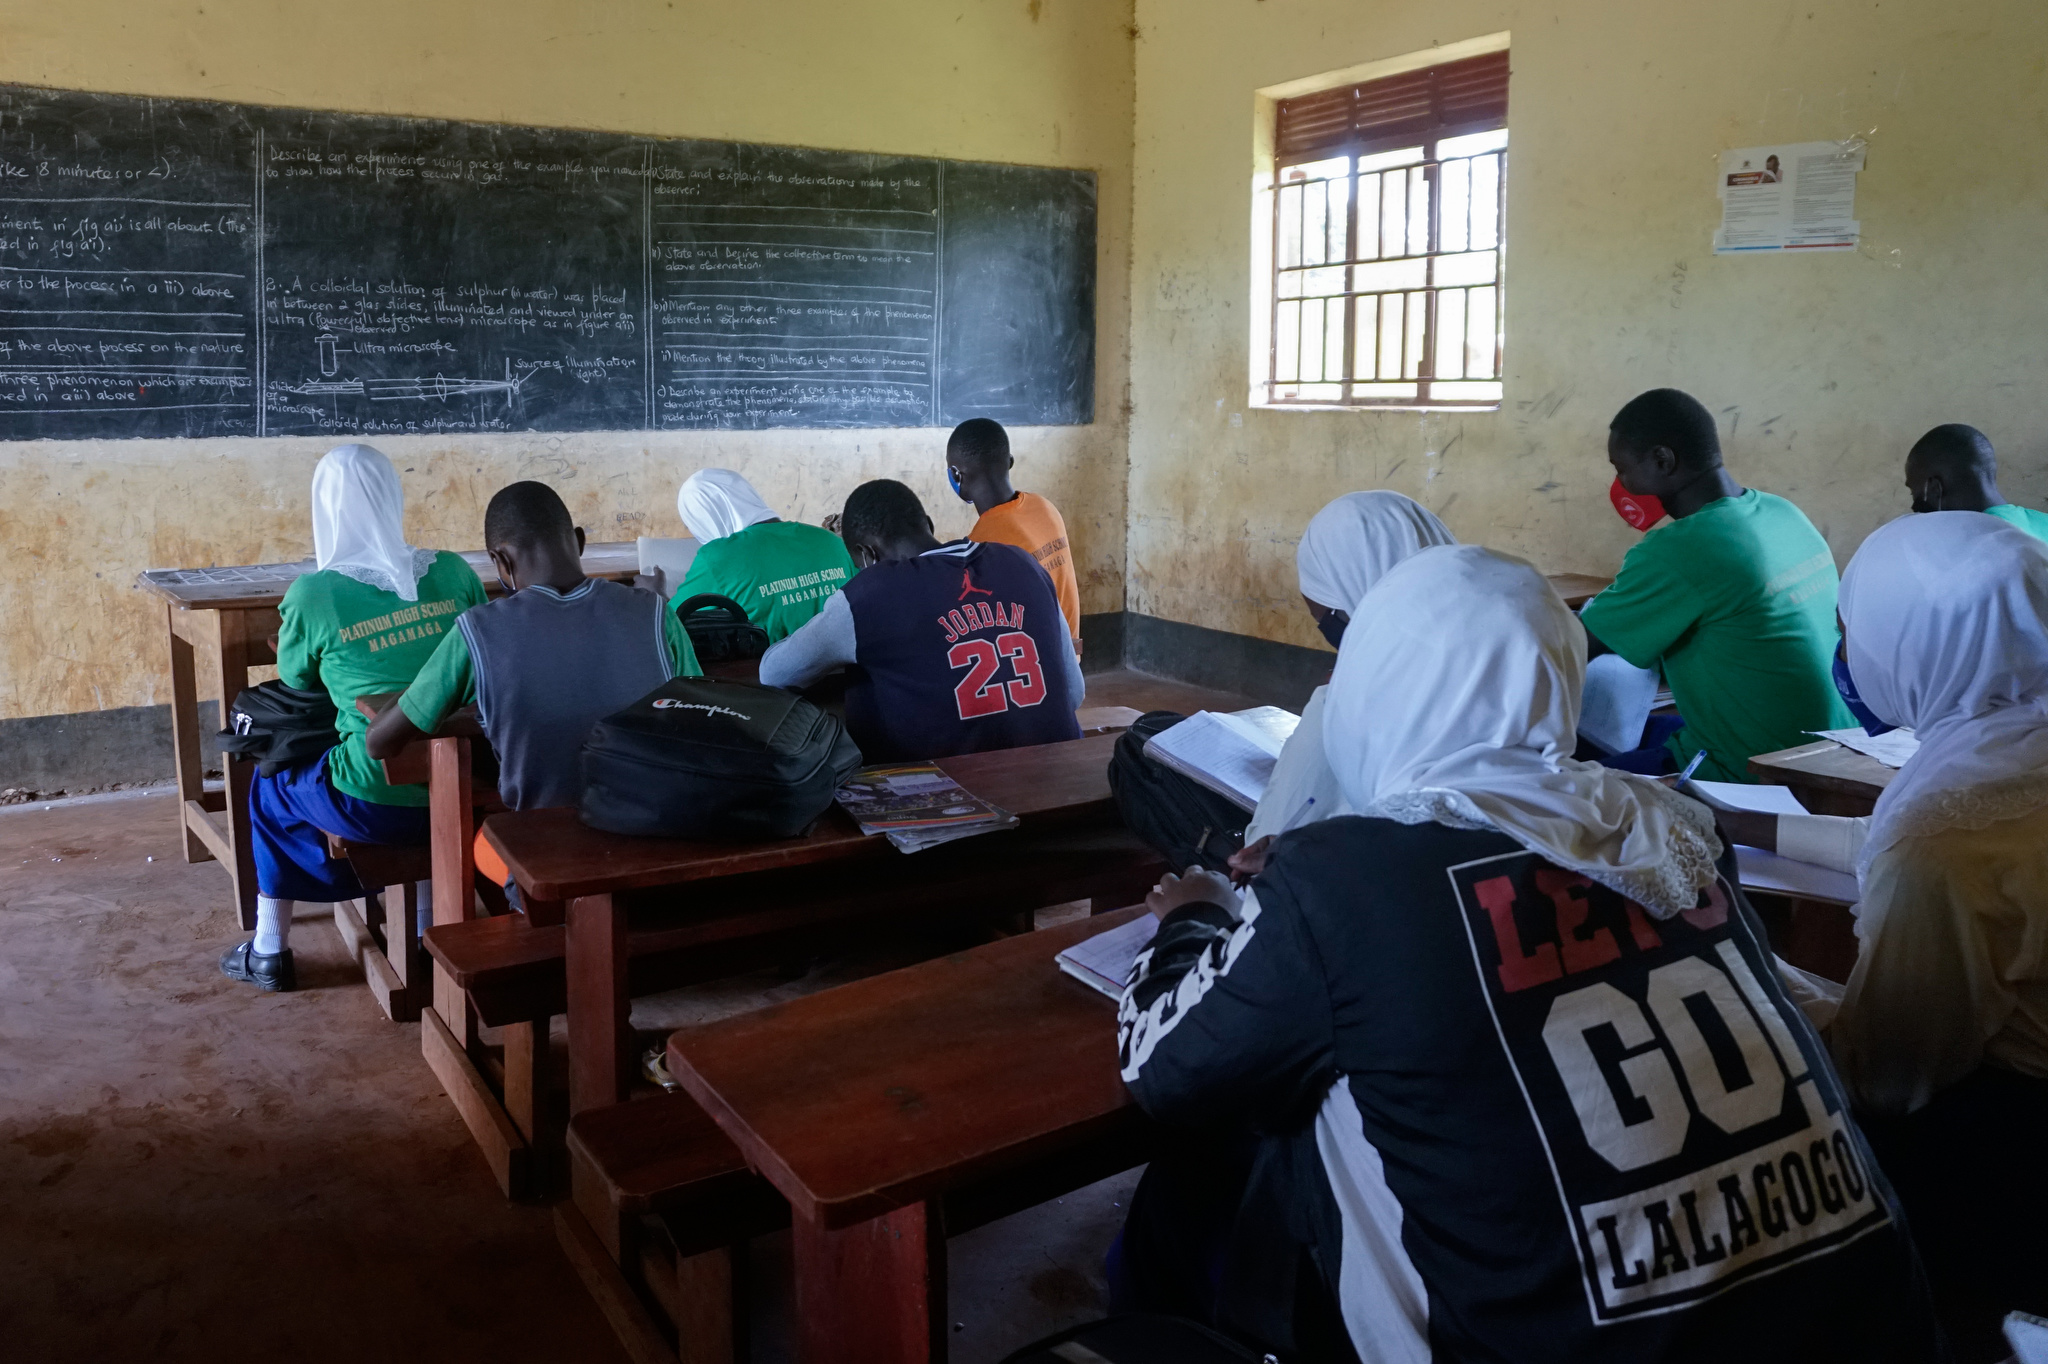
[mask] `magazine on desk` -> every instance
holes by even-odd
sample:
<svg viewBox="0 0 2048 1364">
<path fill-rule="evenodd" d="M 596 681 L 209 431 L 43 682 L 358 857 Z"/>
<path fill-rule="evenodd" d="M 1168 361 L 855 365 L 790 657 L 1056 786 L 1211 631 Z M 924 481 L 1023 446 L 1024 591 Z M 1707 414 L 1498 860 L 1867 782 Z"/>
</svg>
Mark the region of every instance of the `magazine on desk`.
<svg viewBox="0 0 2048 1364">
<path fill-rule="evenodd" d="M 934 763 L 876 765 L 857 770 L 836 793 L 837 802 L 853 817 L 864 835 L 884 834 L 903 852 L 914 852 L 958 839 L 1017 826 L 1019 821 L 1013 814 L 970 794 Z"/>
</svg>

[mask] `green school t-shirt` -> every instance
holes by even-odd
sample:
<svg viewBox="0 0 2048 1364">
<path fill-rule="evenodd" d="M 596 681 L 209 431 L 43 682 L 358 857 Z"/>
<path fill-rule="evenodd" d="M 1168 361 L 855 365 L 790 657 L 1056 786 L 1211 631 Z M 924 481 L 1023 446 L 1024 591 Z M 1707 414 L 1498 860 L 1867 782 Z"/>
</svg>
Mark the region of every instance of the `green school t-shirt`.
<svg viewBox="0 0 2048 1364">
<path fill-rule="evenodd" d="M 1636 667 L 1660 667 L 1687 724 L 1667 744 L 1681 764 L 1703 747 L 1708 755 L 1698 774 L 1713 780 L 1749 782 L 1748 757 L 1812 741 L 1807 731 L 1856 725 L 1832 683 L 1831 662 L 1836 639 L 1838 573 L 1825 540 L 1796 506 L 1783 498 L 1751 489 L 1652 530 L 1627 554 L 1616 581 L 1583 608 L 1585 628 Z"/>
<path fill-rule="evenodd" d="M 391 786 L 385 782 L 381 765 L 369 757 L 363 741 L 370 721 L 355 708 L 356 697 L 405 689 L 462 612 L 487 600 L 482 582 L 460 555 L 443 551 L 418 583 L 418 601 L 408 603 L 391 593 L 330 570 L 303 575 L 291 583 L 281 603 L 278 660 L 280 680 L 298 688 L 324 687 L 336 706 L 341 744 L 329 754 L 329 775 L 336 790 L 364 800 L 387 805 L 426 806 L 429 798 L 424 785 Z"/>
<path fill-rule="evenodd" d="M 2048 542 L 2048 514 L 2014 504 L 2006 503 L 1986 509 L 1987 513 L 2006 521 L 2042 541 Z"/>
<path fill-rule="evenodd" d="M 745 607 L 750 620 L 765 630 L 773 644 L 807 623 L 856 571 L 841 537 L 818 526 L 780 520 L 757 523 L 729 536 L 705 543 L 698 551 L 682 583 L 671 600 L 672 611 L 695 594 L 714 593 L 728 597 Z"/>
<path fill-rule="evenodd" d="M 427 733 L 436 729 L 451 710 L 476 702 L 475 667 L 467 638 L 460 629 L 450 628 L 397 703 L 415 727 Z M 664 636 L 672 669 L 677 677 L 703 675 L 687 634 L 673 611 L 664 614 Z"/>
</svg>

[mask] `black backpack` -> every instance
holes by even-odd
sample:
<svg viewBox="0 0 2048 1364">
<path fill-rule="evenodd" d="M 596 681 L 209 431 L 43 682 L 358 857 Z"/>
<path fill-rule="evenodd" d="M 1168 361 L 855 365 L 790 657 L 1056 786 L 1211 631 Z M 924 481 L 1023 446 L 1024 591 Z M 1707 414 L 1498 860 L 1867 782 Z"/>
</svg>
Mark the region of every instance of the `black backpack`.
<svg viewBox="0 0 2048 1364">
<path fill-rule="evenodd" d="M 777 840 L 799 834 L 832 803 L 837 788 L 862 764 L 862 756 L 838 719 L 794 693 L 747 682 L 706 677 L 679 677 L 595 724 L 582 750 L 583 790 L 579 816 L 591 827 L 615 833 L 695 839 Z"/>
<path fill-rule="evenodd" d="M 227 715 L 228 728 L 219 733 L 220 749 L 242 759 L 258 761 L 260 774 L 267 777 L 312 760 L 339 744 L 337 707 L 324 689 L 302 690 L 273 679 L 238 693 Z"/>
<path fill-rule="evenodd" d="M 1196 866 L 1227 874 L 1227 859 L 1242 846 L 1243 832 L 1253 816 L 1219 794 L 1147 757 L 1144 750 L 1146 740 L 1186 718 L 1175 711 L 1146 712 L 1119 737 L 1108 770 L 1108 781 L 1124 825 L 1181 871 Z"/>
<path fill-rule="evenodd" d="M 762 657 L 770 644 L 765 630 L 751 622 L 742 606 L 728 597 L 716 594 L 699 594 L 685 600 L 677 609 L 678 617 L 687 633 L 699 663 L 703 666 Z"/>
</svg>

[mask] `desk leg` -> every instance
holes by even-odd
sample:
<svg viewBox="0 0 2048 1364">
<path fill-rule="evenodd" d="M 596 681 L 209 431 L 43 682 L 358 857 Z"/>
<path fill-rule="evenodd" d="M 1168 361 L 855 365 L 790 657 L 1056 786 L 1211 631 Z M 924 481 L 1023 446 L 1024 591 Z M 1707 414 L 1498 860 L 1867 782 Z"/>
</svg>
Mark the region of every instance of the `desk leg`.
<svg viewBox="0 0 2048 1364">
<path fill-rule="evenodd" d="M 180 634 L 181 612 L 174 606 L 166 606 L 167 634 L 169 643 L 172 699 L 172 720 L 180 825 L 183 835 L 185 860 L 190 864 L 214 859 L 211 851 L 192 828 L 188 803 L 196 803 L 204 810 L 204 787 L 194 653 L 191 642 Z"/>
<path fill-rule="evenodd" d="M 571 1115 L 625 1101 L 637 1068 L 630 1022 L 626 913 L 611 894 L 572 899 L 567 908 L 566 963 Z"/>
<path fill-rule="evenodd" d="M 464 738 L 438 738 L 430 741 L 430 828 L 433 886 L 433 919 L 436 924 L 460 923 L 474 917 L 474 798 L 471 742 Z"/>
<path fill-rule="evenodd" d="M 249 794 L 256 772 L 255 764 L 223 754 L 227 838 L 234 859 L 229 867 L 243 930 L 254 930 L 257 885 L 250 840 Z M 234 697 L 247 686 L 253 653 L 267 653 L 267 642 L 250 639 L 248 612 L 223 610 L 216 613 L 219 635 L 219 665 L 222 690 L 220 712 L 225 717 Z"/>
<path fill-rule="evenodd" d="M 945 1244 L 943 1226 L 933 1204 L 919 1203 L 844 1230 L 832 1231 L 798 1217 L 792 1229 L 801 1364 L 941 1364 L 947 1357 Z"/>
</svg>

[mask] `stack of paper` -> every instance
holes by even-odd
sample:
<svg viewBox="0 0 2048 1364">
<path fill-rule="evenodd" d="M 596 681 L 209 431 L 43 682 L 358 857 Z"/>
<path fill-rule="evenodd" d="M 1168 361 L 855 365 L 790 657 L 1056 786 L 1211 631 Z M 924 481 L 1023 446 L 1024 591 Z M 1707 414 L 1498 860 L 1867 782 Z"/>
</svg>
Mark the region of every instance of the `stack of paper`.
<svg viewBox="0 0 2048 1364">
<path fill-rule="evenodd" d="M 1612 652 L 1593 659 L 1587 665 L 1577 732 L 1610 754 L 1632 751 L 1640 744 L 1662 681 L 1655 670 L 1637 668 Z"/>
<path fill-rule="evenodd" d="M 1238 713 L 1198 712 L 1147 740 L 1146 756 L 1214 791 L 1248 811 L 1254 811 L 1265 790 L 1284 744 L 1299 722 L 1299 717 L 1276 707 L 1261 707 Z"/>
<path fill-rule="evenodd" d="M 1141 952 L 1150 944 L 1157 928 L 1157 921 L 1151 914 L 1144 914 L 1121 926 L 1093 936 L 1057 954 L 1055 959 L 1061 970 L 1113 999 L 1121 999 L 1133 965 Z"/>
<path fill-rule="evenodd" d="M 1919 741 L 1911 728 L 1899 727 L 1873 737 L 1860 727 L 1809 732 L 1870 756 L 1886 766 L 1896 769 L 1901 768 L 1918 751 Z"/>
<path fill-rule="evenodd" d="M 1013 814 L 971 795 L 934 764 L 876 766 L 859 769 L 836 794 L 837 801 L 856 821 L 865 835 L 885 834 L 896 847 L 907 853 L 987 832 L 1016 827 L 1019 821 Z"/>
<path fill-rule="evenodd" d="M 1735 849 L 1740 883 L 1746 889 L 1853 905 L 1861 898 L 1857 878 L 1851 874 L 1788 858 L 1767 850 L 1737 844 Z M 1808 813 L 1789 788 L 1781 785 L 1728 783 L 1696 780 L 1687 783 L 1685 790 L 1713 808 L 1782 815 Z"/>
</svg>

